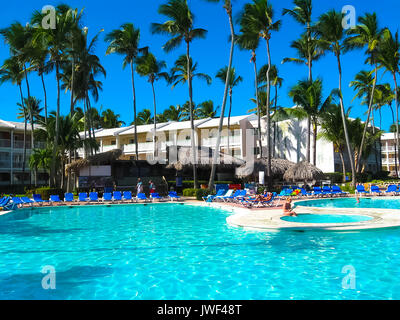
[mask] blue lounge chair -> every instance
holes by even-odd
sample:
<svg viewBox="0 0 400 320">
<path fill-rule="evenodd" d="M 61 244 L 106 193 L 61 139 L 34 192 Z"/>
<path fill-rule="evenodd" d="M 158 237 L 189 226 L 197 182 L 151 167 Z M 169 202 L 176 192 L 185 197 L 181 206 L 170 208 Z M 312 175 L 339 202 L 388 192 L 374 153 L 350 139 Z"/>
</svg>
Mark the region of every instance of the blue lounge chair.
<svg viewBox="0 0 400 320">
<path fill-rule="evenodd" d="M 232 199 L 237 202 L 237 201 L 244 200 L 247 194 L 247 191 L 245 190 L 241 190 L 237 196 Z"/>
<path fill-rule="evenodd" d="M 160 202 L 163 198 L 158 194 L 160 193 L 151 193 L 150 195 L 151 199 L 155 200 L 153 199 L 158 199 Z"/>
<path fill-rule="evenodd" d="M 48 202 L 48 201 L 42 199 L 40 194 L 33 194 L 33 201 L 36 203 L 42 204 Z"/>
<path fill-rule="evenodd" d="M 62 203 L 62 202 L 59 197 L 59 195 L 50 195 L 50 203 Z"/>
<path fill-rule="evenodd" d="M 108 201 L 108 202 L 112 202 L 113 200 L 112 193 L 109 193 L 107 192 L 103 194 L 103 202 Z"/>
<path fill-rule="evenodd" d="M 18 206 L 23 206 L 24 202 L 20 199 L 22 198 L 17 197 L 13 197 L 12 199 L 12 203 L 16 204 Z"/>
<path fill-rule="evenodd" d="M 175 200 L 179 200 L 180 198 L 180 196 L 178 196 L 176 191 L 171 191 L 168 196 L 171 201 L 173 201 L 175 198 Z"/>
<path fill-rule="evenodd" d="M 96 192 L 91 192 L 89 195 L 89 202 L 99 202 L 98 193 Z"/>
<path fill-rule="evenodd" d="M 124 201 L 122 199 L 122 193 L 119 191 L 115 191 L 113 194 L 114 201 L 120 202 Z"/>
<path fill-rule="evenodd" d="M 143 200 L 147 202 L 148 200 L 148 199 L 144 193 L 138 193 L 136 197 L 136 201 Z"/>
<path fill-rule="evenodd" d="M 386 191 L 385 192 L 384 190 L 385 194 L 389 194 L 396 195 L 398 194 L 397 190 L 397 186 L 395 185 L 389 185 Z"/>
<path fill-rule="evenodd" d="M 335 185 L 333 186 L 332 187 L 332 194 L 337 195 L 347 195 L 350 193 L 346 192 L 343 192 L 339 186 Z"/>
<path fill-rule="evenodd" d="M 132 192 L 130 191 L 127 191 L 123 192 L 123 197 L 125 201 L 129 201 L 133 202 Z"/>
<path fill-rule="evenodd" d="M 312 195 L 312 193 L 308 192 L 303 188 L 300 188 L 300 192 L 302 196 L 309 197 L 313 196 Z"/>
<path fill-rule="evenodd" d="M 236 197 L 240 196 L 241 192 L 241 190 L 237 190 L 230 196 L 224 196 L 223 198 L 225 202 L 227 201 L 231 201 L 235 199 Z"/>
<path fill-rule="evenodd" d="M 78 198 L 79 202 L 87 202 L 88 200 L 88 196 L 86 192 L 84 193 L 79 193 Z"/>
<path fill-rule="evenodd" d="M 33 201 L 29 198 L 25 196 L 23 197 L 21 197 L 21 199 L 24 204 L 28 204 L 33 205 L 34 203 L 34 201 Z"/>
<path fill-rule="evenodd" d="M 1 209 L 2 207 L 4 211 L 8 211 L 15 210 L 18 208 L 18 205 L 12 202 L 10 197 L 5 197 L 0 205 Z"/>
<path fill-rule="evenodd" d="M 323 186 L 322 190 L 322 194 L 325 195 L 332 195 L 332 191 L 330 187 L 328 186 Z"/>
<path fill-rule="evenodd" d="M 230 190 L 227 190 L 225 194 L 220 196 L 216 196 L 214 200 L 220 200 L 224 201 L 225 196 L 226 197 L 228 197 L 232 196 L 232 195 L 234 191 L 233 189 L 228 189 Z"/>
<path fill-rule="evenodd" d="M 365 194 L 369 194 L 370 192 L 365 190 L 365 187 L 363 185 L 359 185 L 357 186 L 356 187 L 356 193 Z"/>
<path fill-rule="evenodd" d="M 219 189 L 216 195 L 210 195 L 202 197 L 202 199 L 206 202 L 211 202 L 217 197 L 222 196 L 226 194 L 226 191 L 223 189 Z"/>
<path fill-rule="evenodd" d="M 371 186 L 371 193 L 380 194 L 378 195 L 382 194 L 382 193 L 379 188 L 378 186 Z"/>
<path fill-rule="evenodd" d="M 74 202 L 74 195 L 71 193 L 65 193 L 64 198 L 65 196 L 64 202 Z"/>
</svg>

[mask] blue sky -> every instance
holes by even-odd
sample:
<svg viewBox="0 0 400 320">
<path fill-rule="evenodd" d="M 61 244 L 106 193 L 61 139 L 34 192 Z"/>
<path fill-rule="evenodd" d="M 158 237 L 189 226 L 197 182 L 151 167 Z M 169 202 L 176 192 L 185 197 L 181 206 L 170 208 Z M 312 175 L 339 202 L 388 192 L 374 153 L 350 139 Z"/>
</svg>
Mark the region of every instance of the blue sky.
<svg viewBox="0 0 400 320">
<path fill-rule="evenodd" d="M 117 55 L 105 56 L 106 44 L 103 40 L 104 35 L 126 22 L 131 22 L 141 29 L 141 46 L 148 46 L 158 59 L 164 60 L 170 68 L 179 55 L 186 53 L 183 46 L 167 54 L 160 48 L 169 38 L 161 35 L 151 35 L 150 24 L 154 22 L 165 22 L 165 17 L 158 15 L 157 9 L 165 0 L 142 1 L 136 0 L 116 0 L 112 1 L 96 0 L 80 1 L 72 0 L 59 2 L 30 0 L 8 2 L 2 6 L 0 13 L 0 28 L 8 27 L 12 22 L 18 21 L 24 24 L 28 22 L 33 11 L 40 10 L 43 6 L 65 3 L 75 8 L 84 8 L 83 24 L 89 28 L 89 37 L 93 37 L 101 28 L 105 29 L 96 47 L 96 52 L 107 71 L 107 78 L 99 78 L 103 83 L 103 89 L 96 107 L 111 108 L 128 124 L 133 121 L 132 93 L 129 68 L 122 70 L 122 57 Z M 207 39 L 194 41 L 191 47 L 192 58 L 198 63 L 198 71 L 206 73 L 213 77 L 219 69 L 227 64 L 229 49 L 228 37 L 229 31 L 227 17 L 221 5 L 199 0 L 188 0 L 191 9 L 195 15 L 195 26 L 208 29 Z M 282 19 L 282 29 L 272 35 L 271 46 L 272 62 L 278 66 L 285 83 L 279 92 L 279 104 L 288 108 L 294 104 L 288 96 L 289 89 L 299 80 L 307 77 L 307 67 L 290 64 L 281 65 L 282 58 L 295 56 L 294 50 L 290 48 L 291 41 L 297 39 L 302 32 L 302 28 L 289 16 L 281 17 L 282 8 L 293 8 L 292 0 L 272 0 L 275 12 L 276 19 Z M 381 27 L 387 26 L 394 32 L 399 28 L 398 17 L 400 10 L 400 0 L 334 0 L 330 1 L 314 0 L 314 21 L 321 14 L 332 8 L 340 11 L 344 5 L 354 5 L 359 16 L 367 12 L 377 12 Z M 234 56 L 234 65 L 244 80 L 234 91 L 232 116 L 244 114 L 254 106 L 250 100 L 254 95 L 254 75 L 249 53 L 236 48 Z M 366 107 L 360 105 L 358 100 L 352 101 L 355 93 L 347 84 L 353 80 L 356 73 L 369 67 L 364 65 L 365 57 L 362 50 L 347 53 L 343 58 L 343 87 L 346 107 L 352 106 L 351 116 L 365 118 Z M 162 80 L 156 84 L 158 113 L 172 105 L 181 104 L 188 100 L 187 86 L 176 87 L 173 91 Z M 324 84 L 325 95 L 338 86 L 338 74 L 336 61 L 332 54 L 328 54 L 314 65 L 314 77 L 322 77 Z M 18 88 L 9 84 L 0 85 L 0 119 L 16 121 L 17 108 L 16 103 L 20 101 Z M 210 86 L 200 81 L 194 81 L 194 101 L 198 103 L 211 99 L 215 105 L 221 105 L 224 85 L 216 78 Z M 138 112 L 145 108 L 153 110 L 151 87 L 147 80 L 136 75 L 137 102 Z M 56 83 L 54 74 L 50 74 L 45 79 L 47 87 L 49 108 L 56 109 Z M 43 101 L 43 92 L 40 80 L 36 74 L 29 74 L 32 94 Z M 265 41 L 260 44 L 257 61 L 259 67 L 267 62 Z M 389 108 L 382 109 L 382 127 L 387 130 L 392 122 Z M 62 113 L 66 114 L 69 110 L 69 93 L 63 93 L 61 103 Z M 1 64 L 8 56 L 10 52 L 1 40 L 0 53 Z M 246 0 L 233 0 L 234 14 L 241 10 Z M 380 82 L 391 80 L 388 75 L 380 78 Z M 375 125 L 379 125 L 380 119 L 377 113 Z"/>
</svg>

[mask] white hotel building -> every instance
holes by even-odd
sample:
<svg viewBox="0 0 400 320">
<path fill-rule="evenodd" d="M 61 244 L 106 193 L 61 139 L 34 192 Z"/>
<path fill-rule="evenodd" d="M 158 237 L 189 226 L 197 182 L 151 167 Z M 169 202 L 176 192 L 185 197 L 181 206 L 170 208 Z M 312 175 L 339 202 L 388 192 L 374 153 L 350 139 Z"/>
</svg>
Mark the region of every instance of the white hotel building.
<svg viewBox="0 0 400 320">
<path fill-rule="evenodd" d="M 391 175 L 395 176 L 396 174 L 396 163 L 395 158 L 396 160 L 396 154 L 398 158 L 398 153 L 396 147 L 396 140 L 395 133 L 386 133 L 382 135 L 381 140 L 382 148 L 381 152 L 382 162 L 382 169 L 386 171 L 389 171 Z M 397 160 L 397 166 L 399 172 L 399 168 L 400 169 L 399 163 Z"/>
<path fill-rule="evenodd" d="M 274 155 L 278 158 L 284 158 L 296 163 L 306 159 L 306 149 L 307 133 L 306 121 L 286 120 L 277 123 L 277 133 L 273 132 L 274 127 L 271 123 L 272 132 L 271 143 L 275 134 L 275 148 Z M 256 113 L 248 115 L 230 117 L 231 134 L 229 141 L 232 156 L 243 159 L 258 153 L 256 140 L 258 124 Z M 100 146 L 99 152 L 104 152 L 119 148 L 123 151 L 123 158 L 128 159 L 135 159 L 134 126 L 129 127 L 99 130 L 94 134 Z M 190 121 L 157 123 L 157 134 L 159 142 L 159 157 L 167 159 L 167 146 L 191 147 Z M 339 155 L 335 150 L 332 143 L 322 139 L 317 139 L 317 161 L 316 166 L 326 173 L 335 172 L 342 172 L 342 165 Z M 203 147 L 215 148 L 219 122 L 219 118 L 208 118 L 194 121 L 196 136 L 196 146 Z M 139 160 L 151 159 L 154 151 L 154 145 L 152 135 L 154 124 L 137 126 L 138 140 Z M 375 172 L 380 170 L 380 154 L 376 155 L 371 155 L 368 160 L 366 166 L 367 171 Z M 227 119 L 225 117 L 223 127 L 225 134 L 221 140 L 220 151 L 227 153 L 228 140 L 227 135 Z M 266 123 L 264 116 L 261 120 L 261 129 L 263 152 L 265 156 L 266 137 L 265 133 Z M 347 154 L 344 155 L 347 170 L 350 171 L 350 167 Z M 83 150 L 79 150 L 79 156 L 83 157 Z M 311 136 L 311 147 L 314 141 Z"/>
</svg>

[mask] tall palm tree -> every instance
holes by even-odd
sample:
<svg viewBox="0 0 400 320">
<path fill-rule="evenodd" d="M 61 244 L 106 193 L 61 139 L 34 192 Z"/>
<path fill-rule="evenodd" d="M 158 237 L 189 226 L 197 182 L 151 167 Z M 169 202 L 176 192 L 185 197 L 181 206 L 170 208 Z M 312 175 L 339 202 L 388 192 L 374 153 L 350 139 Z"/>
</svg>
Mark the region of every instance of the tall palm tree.
<svg viewBox="0 0 400 320">
<path fill-rule="evenodd" d="M 230 121 L 232 108 L 233 92 L 233 88 L 237 86 L 243 81 L 242 77 L 236 74 L 236 71 L 234 67 L 232 67 L 229 69 L 227 65 L 226 67 L 221 68 L 218 72 L 217 71 L 216 78 L 220 79 L 224 84 L 226 81 L 226 79 L 229 79 L 228 83 L 229 97 L 229 102 L 228 123 L 228 129 L 227 146 L 228 154 L 231 155 L 230 148 L 230 143 L 229 143 L 231 133 L 230 132 Z M 230 70 L 230 75 L 228 75 L 228 69 Z"/>
<path fill-rule="evenodd" d="M 241 31 L 240 29 L 241 34 L 236 37 L 236 43 L 238 44 L 239 48 L 243 50 L 247 50 L 251 51 L 251 57 L 250 62 L 253 63 L 255 80 L 254 82 L 255 90 L 255 99 L 258 122 L 257 121 L 258 133 L 258 138 L 257 138 L 259 146 L 260 152 L 260 157 L 263 157 L 262 143 L 261 132 L 261 109 L 259 101 L 260 101 L 259 96 L 257 62 L 256 51 L 259 45 L 260 39 L 258 33 L 251 30 L 241 23 Z"/>
<path fill-rule="evenodd" d="M 322 80 L 318 79 L 314 81 L 304 80 L 300 81 L 290 90 L 289 95 L 293 100 L 296 105 L 301 108 L 301 112 L 299 113 L 297 108 L 290 108 L 286 111 L 289 113 L 294 113 L 298 118 L 302 118 L 302 112 L 304 117 L 310 117 L 313 129 L 313 164 L 316 165 L 316 154 L 317 132 L 319 121 L 322 115 L 331 103 L 331 95 L 324 101 L 322 97 L 323 93 Z M 309 145 L 306 147 L 310 147 Z"/>
<path fill-rule="evenodd" d="M 35 172 L 39 171 L 38 170 L 38 169 L 42 169 L 46 171 L 47 172 L 49 171 L 51 167 L 52 155 L 52 150 L 47 148 L 43 148 L 45 149 L 33 149 L 33 151 L 29 159 L 29 165 L 31 170 Z"/>
<path fill-rule="evenodd" d="M 219 107 L 215 108 L 214 106 L 214 102 L 212 100 L 208 100 L 201 103 L 200 103 L 196 109 L 196 117 L 199 119 L 210 118 L 214 118 L 216 115 Z"/>
<path fill-rule="evenodd" d="M 353 155 L 349 138 L 344 104 L 342 90 L 342 73 L 341 56 L 346 49 L 344 42 L 345 34 L 342 23 L 344 15 L 342 13 L 332 10 L 320 16 L 319 20 L 315 27 L 316 33 L 320 40 L 321 45 L 325 50 L 330 51 L 335 55 L 338 64 L 339 82 L 339 88 L 338 86 L 341 111 L 346 144 L 351 166 L 352 176 L 352 184 L 354 188 L 356 184 L 356 174 Z"/>
<path fill-rule="evenodd" d="M 243 11 L 240 18 L 241 20 L 241 25 L 245 26 L 253 33 L 259 34 L 259 37 L 265 40 L 267 48 L 268 68 L 266 72 L 267 93 L 266 100 L 266 136 L 267 141 L 266 145 L 267 153 L 267 174 L 269 187 L 271 184 L 271 141 L 270 137 L 271 131 L 270 120 L 270 86 L 271 88 L 270 77 L 271 59 L 270 42 L 271 36 L 273 31 L 279 31 L 281 24 L 281 20 L 274 21 L 274 13 L 272 5 L 268 0 L 253 0 L 252 3 L 245 4 Z"/>
<path fill-rule="evenodd" d="M 371 14 L 367 14 L 364 16 L 358 18 L 359 24 L 354 28 L 349 29 L 347 32 L 349 36 L 346 40 L 345 43 L 348 48 L 362 48 L 366 47 L 367 62 L 374 66 L 375 77 L 372 86 L 371 92 L 369 96 L 369 101 L 367 119 L 364 127 L 363 136 L 361 141 L 360 152 L 357 161 L 358 165 L 356 168 L 357 173 L 360 169 L 360 166 L 364 143 L 366 138 L 367 129 L 369 126 L 370 117 L 373 105 L 373 98 L 378 76 L 378 63 L 377 56 L 380 43 L 382 36 L 382 31 L 379 27 L 376 13 Z"/>
<path fill-rule="evenodd" d="M 393 78 L 394 86 L 394 96 L 396 115 L 396 147 L 399 151 L 399 121 L 398 106 L 399 102 L 398 95 L 399 90 L 396 76 L 399 72 L 400 56 L 400 44 L 397 31 L 394 36 L 388 28 L 383 31 L 383 37 L 380 45 L 380 49 L 378 53 L 378 60 L 382 66 L 386 69 L 387 72 L 390 72 Z"/>
<path fill-rule="evenodd" d="M 56 161 L 59 137 L 60 133 L 59 128 L 59 124 L 61 104 L 60 97 L 61 99 L 61 82 L 61 65 L 63 62 L 69 41 L 69 34 L 78 28 L 82 13 L 77 15 L 77 9 L 72 9 L 66 5 L 60 5 L 56 7 L 56 22 L 57 28 L 53 29 L 49 28 L 47 29 L 43 28 L 41 24 L 46 15 L 36 10 L 31 20 L 36 27 L 32 40 L 34 46 L 38 43 L 43 43 L 48 48 L 50 61 L 54 64 L 56 73 L 57 91 L 57 104 L 55 124 L 55 128 L 52 164 L 50 174 L 50 179 L 52 187 L 56 185 Z"/>
<path fill-rule="evenodd" d="M 198 188 L 197 173 L 197 154 L 196 150 L 194 121 L 193 104 L 192 74 L 190 69 L 191 65 L 190 49 L 190 45 L 193 40 L 197 38 L 205 38 L 207 31 L 204 29 L 198 28 L 194 28 L 194 14 L 190 11 L 187 0 L 170 0 L 165 4 L 159 6 L 158 13 L 167 17 L 169 20 L 162 24 L 158 23 L 152 23 L 151 29 L 153 34 L 166 34 L 170 36 L 170 40 L 167 41 L 163 47 L 164 51 L 170 52 L 180 46 L 183 41 L 186 45 L 186 63 L 188 79 L 187 79 L 189 94 L 189 100 L 191 127 L 191 141 L 193 152 L 193 170 L 194 188 Z"/>
<path fill-rule="evenodd" d="M 121 28 L 114 30 L 105 36 L 105 41 L 110 43 L 107 49 L 106 54 L 116 53 L 124 56 L 123 64 L 123 68 L 130 64 L 131 72 L 131 76 L 133 96 L 134 118 L 135 135 L 135 139 L 136 159 L 139 159 L 138 146 L 137 132 L 136 109 L 136 96 L 134 76 L 134 65 L 136 60 L 140 53 L 147 51 L 147 47 L 139 48 L 140 34 L 140 30 L 135 28 L 132 23 L 126 23 L 121 26 Z"/>
<path fill-rule="evenodd" d="M 331 105 L 322 115 L 321 128 L 318 134 L 318 139 L 324 139 L 332 142 L 334 147 L 335 152 L 339 153 L 342 165 L 343 178 L 343 182 L 346 182 L 346 168 L 344 159 L 345 145 L 345 139 L 344 135 L 343 124 L 341 116 L 341 110 L 339 105 Z M 348 121 L 348 117 L 350 112 L 350 108 L 346 114 L 346 121 Z"/>
<path fill-rule="evenodd" d="M 154 111 L 154 115 L 158 114 L 157 113 L 156 100 L 155 88 L 154 83 L 162 78 L 169 82 L 169 76 L 167 72 L 161 71 L 167 67 L 165 61 L 157 61 L 155 56 L 150 53 L 145 54 L 147 55 L 142 56 L 137 59 L 137 65 L 136 70 L 139 75 L 148 77 L 148 81 L 152 87 L 153 99 Z M 157 155 L 156 140 L 157 118 L 155 115 L 154 119 L 154 123 L 153 142 L 154 146 L 153 155 L 155 160 Z"/>
<path fill-rule="evenodd" d="M 202 73 L 197 72 L 198 63 L 197 62 L 193 64 L 192 58 L 189 59 L 189 68 L 186 61 L 188 61 L 185 55 L 181 55 L 175 62 L 173 66 L 170 71 L 170 75 L 168 76 L 169 82 L 172 86 L 172 90 L 175 87 L 180 84 L 184 84 L 188 82 L 189 76 L 188 70 L 190 70 L 190 75 L 192 79 L 197 78 L 206 81 L 207 85 L 209 85 L 212 83 L 212 79 L 208 74 Z M 193 100 L 191 103 L 193 104 Z"/>
<path fill-rule="evenodd" d="M 164 110 L 164 112 L 163 113 L 167 121 L 182 121 L 183 119 L 183 108 L 179 105 L 175 106 L 171 105 L 168 109 Z"/>
<path fill-rule="evenodd" d="M 221 109 L 221 113 L 218 130 L 215 153 L 214 154 L 211 172 L 209 182 L 209 189 L 213 191 L 217 163 L 219 154 L 220 144 L 224 118 L 229 86 L 231 71 L 233 61 L 233 57 L 235 40 L 235 34 L 233 21 L 232 14 L 232 4 L 231 0 L 220 0 L 223 4 L 223 8 L 224 8 L 227 14 L 229 23 L 230 31 L 231 32 L 230 37 L 231 44 L 230 49 L 229 60 L 227 68 L 227 76 L 225 80 L 225 86 L 223 100 Z M 211 2 L 221 2 L 218 0 L 205 0 Z"/>
</svg>

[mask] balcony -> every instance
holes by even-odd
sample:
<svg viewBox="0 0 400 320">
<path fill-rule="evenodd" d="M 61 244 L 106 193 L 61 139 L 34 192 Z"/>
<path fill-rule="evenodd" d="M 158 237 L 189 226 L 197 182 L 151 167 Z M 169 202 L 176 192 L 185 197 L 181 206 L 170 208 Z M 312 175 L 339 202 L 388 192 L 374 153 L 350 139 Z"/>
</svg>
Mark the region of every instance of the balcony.
<svg viewBox="0 0 400 320">
<path fill-rule="evenodd" d="M 0 168 L 3 169 L 10 169 L 11 165 L 11 164 L 10 160 L 0 160 Z"/>
<path fill-rule="evenodd" d="M 0 139 L 0 148 L 10 148 L 11 146 L 11 141 L 6 139 Z"/>
<path fill-rule="evenodd" d="M 118 149 L 118 146 L 116 145 L 103 145 L 100 151 L 101 152 L 107 152 L 113 150 Z"/>
<path fill-rule="evenodd" d="M 23 163 L 21 162 L 13 162 L 13 168 L 16 169 L 22 169 L 23 167 Z M 29 163 L 30 162 L 26 161 L 25 166 L 26 169 L 29 169 Z"/>
<path fill-rule="evenodd" d="M 394 146 L 392 147 L 385 147 L 384 145 L 381 149 L 382 152 L 395 152 L 395 148 Z"/>
<path fill-rule="evenodd" d="M 382 163 L 383 165 L 394 164 L 396 163 L 395 159 L 393 158 L 389 158 L 391 159 L 382 159 Z M 399 163 L 399 161 L 397 161 L 398 165 Z"/>
<path fill-rule="evenodd" d="M 14 148 L 17 149 L 24 149 L 24 143 L 23 141 L 15 140 L 14 143 Z M 30 140 L 28 141 L 27 139 L 26 143 L 26 147 L 27 149 L 31 149 L 31 144 Z"/>
<path fill-rule="evenodd" d="M 213 137 L 211 138 L 203 139 L 202 141 L 202 145 L 208 147 L 212 147 L 216 146 L 217 141 L 217 137 Z M 236 145 L 237 146 L 241 144 L 241 137 L 236 135 L 235 136 L 231 136 L 229 139 L 229 145 L 232 146 Z M 228 137 L 226 136 L 222 136 L 220 142 L 220 146 L 227 146 L 228 144 Z"/>
</svg>

